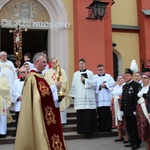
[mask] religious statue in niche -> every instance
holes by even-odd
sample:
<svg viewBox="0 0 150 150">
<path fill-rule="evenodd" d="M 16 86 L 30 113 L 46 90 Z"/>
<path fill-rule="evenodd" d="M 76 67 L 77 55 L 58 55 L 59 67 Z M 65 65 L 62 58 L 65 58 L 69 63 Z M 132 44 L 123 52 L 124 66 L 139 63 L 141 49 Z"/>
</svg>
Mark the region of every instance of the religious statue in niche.
<svg viewBox="0 0 150 150">
<path fill-rule="evenodd" d="M 32 20 L 37 13 L 40 9 L 40 5 L 38 3 L 25 1 L 22 1 L 18 3 L 12 3 L 12 4 L 8 6 L 10 11 L 20 20 L 25 20 L 27 21 Z"/>
</svg>

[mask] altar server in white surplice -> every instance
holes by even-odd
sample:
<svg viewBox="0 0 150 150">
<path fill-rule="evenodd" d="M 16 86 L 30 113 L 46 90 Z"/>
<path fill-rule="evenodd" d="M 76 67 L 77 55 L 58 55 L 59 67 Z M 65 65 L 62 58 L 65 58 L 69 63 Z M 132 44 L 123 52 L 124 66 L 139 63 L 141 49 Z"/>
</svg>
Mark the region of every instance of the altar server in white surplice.
<svg viewBox="0 0 150 150">
<path fill-rule="evenodd" d="M 73 76 L 72 84 L 71 89 L 69 95 L 71 97 L 74 99 L 74 109 L 77 110 L 77 132 L 79 133 L 86 134 L 98 131 L 98 126 L 96 110 L 96 102 L 94 90 L 94 86 L 95 84 L 94 79 L 94 75 L 92 71 L 86 69 L 86 62 L 84 58 L 81 58 L 79 61 L 79 68 L 80 70 L 75 72 Z"/>
<path fill-rule="evenodd" d="M 111 131 L 112 125 L 112 120 L 110 108 L 111 104 L 112 96 L 111 92 L 115 84 L 115 82 L 113 78 L 110 74 L 105 73 L 105 69 L 103 64 L 98 64 L 100 65 L 97 65 L 98 74 L 94 75 L 96 84 L 95 87 L 96 98 L 97 106 L 98 117 L 99 125 L 99 130 L 100 132 Z"/>
<path fill-rule="evenodd" d="M 22 91 L 24 83 L 25 77 L 26 77 L 28 72 L 26 67 L 22 67 L 19 69 L 19 73 L 21 77 L 20 79 L 16 79 L 14 82 L 13 86 L 12 93 L 14 103 L 14 107 L 13 105 L 15 113 L 16 121 L 15 126 L 17 131 L 17 126 L 18 122 L 19 114 L 21 106 L 22 95 Z M 16 136 L 16 130 L 15 133 L 11 136 Z"/>
<path fill-rule="evenodd" d="M 13 120 L 12 119 L 10 116 L 7 115 L 10 115 L 9 110 L 8 110 L 11 105 L 10 96 L 10 90 L 8 82 L 6 78 L 6 77 L 3 76 L 1 72 L 0 73 L 0 138 L 2 138 L 6 137 L 7 127 L 7 123 Z M 12 120 L 9 120 L 10 119 Z"/>
<path fill-rule="evenodd" d="M 12 93 L 12 88 L 13 84 L 15 80 L 16 78 L 17 80 L 17 75 L 16 70 L 13 63 L 11 61 L 7 60 L 7 53 L 3 51 L 1 52 L 0 53 L 0 60 L 1 58 L 0 63 L 0 70 L 3 75 L 7 78 L 10 88 L 10 92 Z M 13 102 L 12 94 L 11 93 L 11 101 Z"/>
</svg>

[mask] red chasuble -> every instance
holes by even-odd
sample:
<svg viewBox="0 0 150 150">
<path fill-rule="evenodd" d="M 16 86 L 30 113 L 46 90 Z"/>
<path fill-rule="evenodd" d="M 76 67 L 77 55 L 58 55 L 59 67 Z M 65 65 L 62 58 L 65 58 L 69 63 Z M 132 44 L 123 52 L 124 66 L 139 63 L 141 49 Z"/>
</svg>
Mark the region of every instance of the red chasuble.
<svg viewBox="0 0 150 150">
<path fill-rule="evenodd" d="M 43 115 L 44 120 L 47 133 L 48 139 L 50 144 L 51 150 L 67 150 L 65 146 L 63 134 L 62 129 L 60 117 L 60 113 L 59 108 L 56 108 L 54 102 L 52 92 L 49 85 L 48 84 L 44 78 L 39 77 L 35 75 L 35 79 L 36 79 L 37 86 L 41 99 L 41 104 Z M 38 73 L 37 72 L 33 70 L 30 72 L 34 72 Z"/>
</svg>

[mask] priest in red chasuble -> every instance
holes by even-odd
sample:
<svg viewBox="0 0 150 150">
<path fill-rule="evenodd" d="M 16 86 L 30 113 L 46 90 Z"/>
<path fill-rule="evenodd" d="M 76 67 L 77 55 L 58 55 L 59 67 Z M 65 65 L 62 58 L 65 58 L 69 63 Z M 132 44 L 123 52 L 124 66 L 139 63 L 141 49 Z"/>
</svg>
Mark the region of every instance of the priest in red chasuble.
<svg viewBox="0 0 150 150">
<path fill-rule="evenodd" d="M 26 77 L 23 89 L 22 104 L 20 112 L 18 125 L 16 138 L 15 143 L 15 150 L 67 150 L 62 131 L 59 108 L 58 110 L 59 104 L 58 100 L 57 87 L 58 89 L 62 86 L 61 82 L 56 84 L 51 86 L 46 82 L 41 73 L 45 68 L 47 63 L 46 59 L 46 55 L 43 53 L 38 53 L 33 56 L 34 67 L 32 71 Z"/>
</svg>

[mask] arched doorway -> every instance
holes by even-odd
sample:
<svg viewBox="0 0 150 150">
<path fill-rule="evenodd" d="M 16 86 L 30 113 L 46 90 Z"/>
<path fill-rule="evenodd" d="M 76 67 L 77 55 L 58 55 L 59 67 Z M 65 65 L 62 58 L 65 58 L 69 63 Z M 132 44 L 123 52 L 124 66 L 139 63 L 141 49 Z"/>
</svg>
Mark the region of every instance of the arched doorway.
<svg viewBox="0 0 150 150">
<path fill-rule="evenodd" d="M 68 73 L 68 29 L 62 28 L 51 28 L 49 29 L 48 30 L 48 40 L 47 44 L 48 50 L 48 54 L 50 58 L 53 57 L 57 57 L 60 61 L 62 68 L 64 68 Z M 17 7 L 18 8 L 19 3 L 27 2 L 28 4 L 32 5 L 31 1 L 35 1 L 34 2 L 39 4 L 45 9 L 49 16 L 50 22 L 54 22 L 52 23 L 58 22 L 67 23 L 68 21 L 66 10 L 62 1 L 63 0 L 51 0 L 47 1 L 39 0 L 24 0 L 20 1 L 18 0 L 18 4 L 16 1 L 17 0 L 1 0 L 0 3 L 0 10 L 1 10 L 4 8 L 6 8 L 5 12 L 9 10 L 7 9 L 12 7 L 14 11 L 16 7 L 13 7 L 15 3 Z M 11 17 L 9 16 L 12 14 L 8 15 L 6 13 L 6 17 L 5 19 L 15 18 L 15 15 Z M 10 7 L 6 7 L 7 4 L 11 4 Z M 35 19 L 33 16 L 32 20 L 35 21 Z M 40 11 L 39 14 L 42 15 L 40 14 L 44 11 Z M 0 16 L 0 20 L 1 18 L 2 16 L 1 14 Z M 1 11 L 0 13 L 0 14 L 3 12 Z M 41 20 L 43 19 L 41 16 Z M 5 14 L 4 11 L 3 14 Z M 38 8 L 37 6 L 36 8 Z M 4 15 L 3 17 L 5 17 Z M 37 17 L 36 19 L 38 19 Z"/>
<path fill-rule="evenodd" d="M 123 67 L 123 63 L 122 56 L 118 51 L 117 49 L 113 48 L 113 59 L 114 73 L 114 79 L 116 80 L 118 75 L 121 74 L 125 73 L 124 72 Z"/>
<path fill-rule="evenodd" d="M 114 52 L 113 55 L 113 65 L 114 69 L 113 67 L 114 73 L 114 79 L 116 82 L 118 75 L 119 71 L 118 66 L 118 59 L 116 54 Z"/>
</svg>

